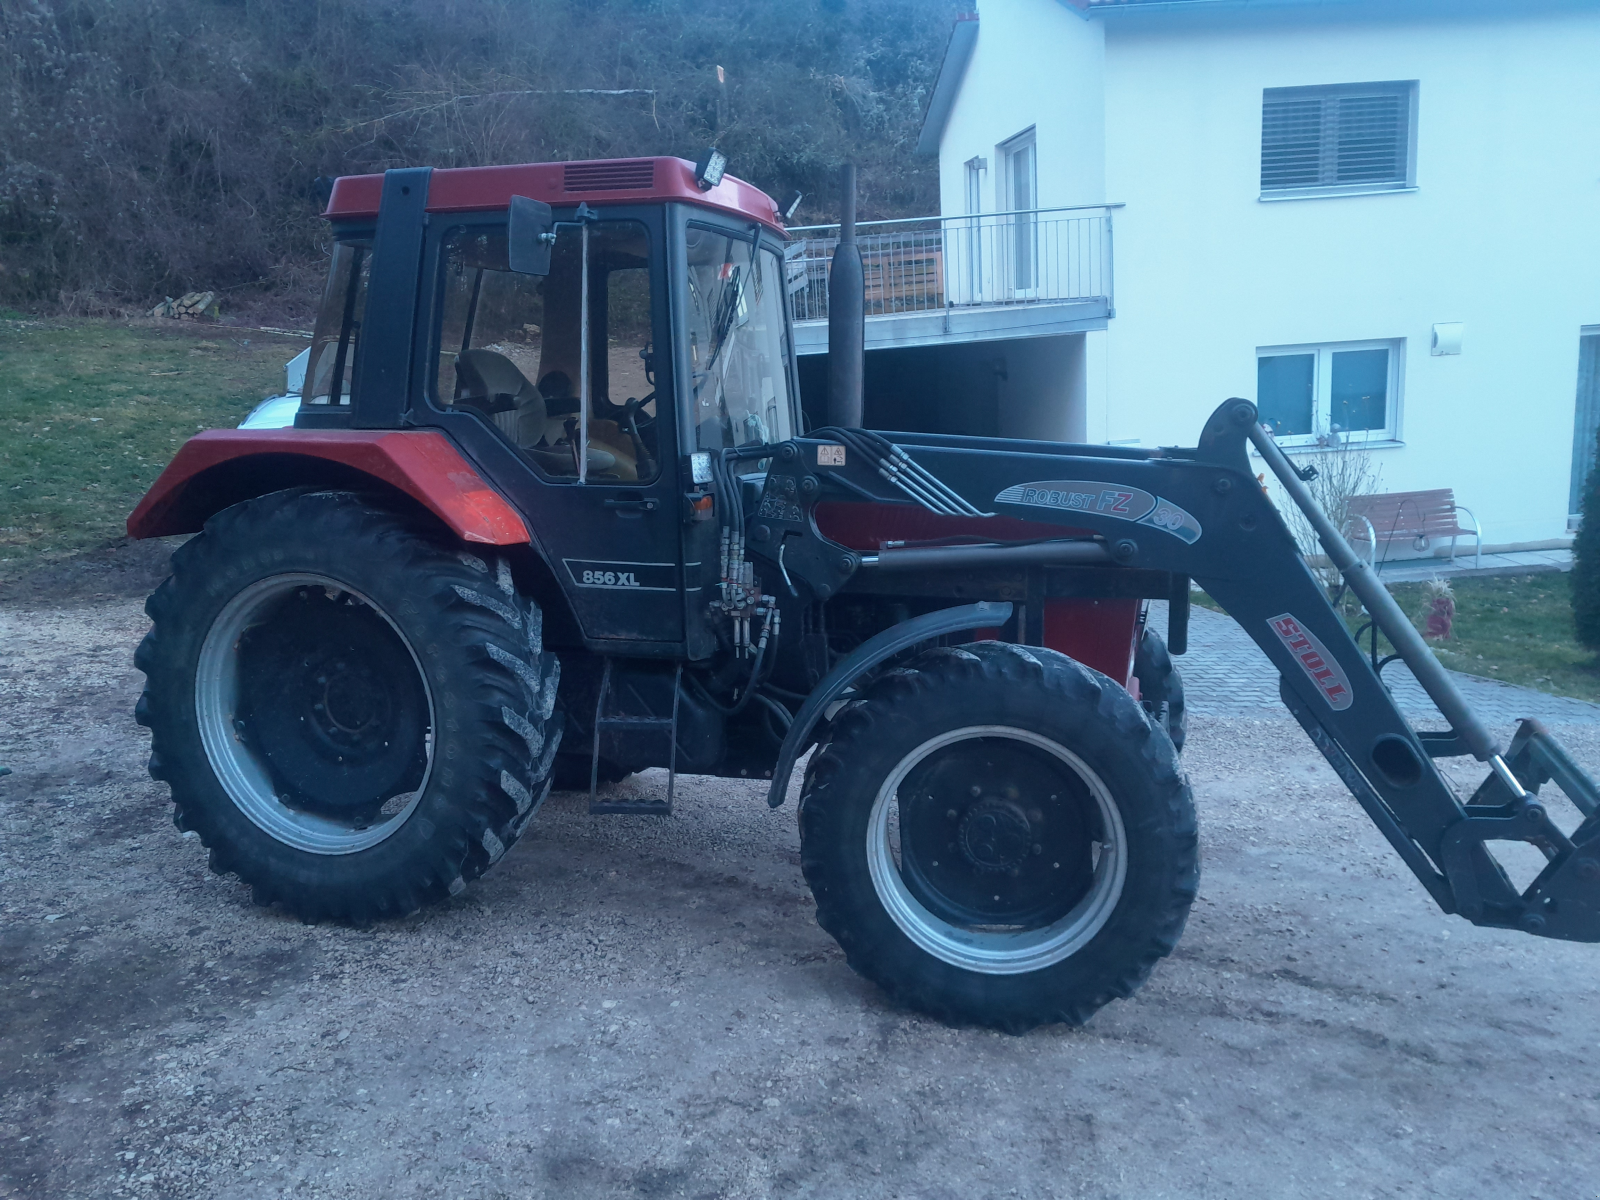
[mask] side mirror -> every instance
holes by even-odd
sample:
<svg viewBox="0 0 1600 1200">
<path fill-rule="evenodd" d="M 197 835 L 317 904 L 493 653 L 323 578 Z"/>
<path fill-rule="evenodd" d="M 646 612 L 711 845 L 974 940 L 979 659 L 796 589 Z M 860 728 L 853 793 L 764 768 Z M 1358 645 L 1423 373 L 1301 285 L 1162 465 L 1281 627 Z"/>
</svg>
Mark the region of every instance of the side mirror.
<svg viewBox="0 0 1600 1200">
<path fill-rule="evenodd" d="M 509 268 L 514 272 L 547 277 L 550 273 L 552 249 L 555 239 L 553 214 L 550 204 L 527 197 L 513 195 L 511 199 L 509 218 L 508 248 Z"/>
</svg>

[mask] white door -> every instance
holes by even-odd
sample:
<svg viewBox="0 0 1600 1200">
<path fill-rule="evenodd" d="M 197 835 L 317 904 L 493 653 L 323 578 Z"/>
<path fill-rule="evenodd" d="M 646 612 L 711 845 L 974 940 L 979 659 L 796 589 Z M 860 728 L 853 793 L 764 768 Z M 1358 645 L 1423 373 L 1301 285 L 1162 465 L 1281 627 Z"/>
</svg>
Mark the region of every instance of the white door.
<svg viewBox="0 0 1600 1200">
<path fill-rule="evenodd" d="M 1600 431 L 1600 325 L 1581 329 L 1578 386 L 1576 398 L 1569 505 L 1569 512 L 1574 519 L 1581 517 L 1583 495 L 1596 461 L 1596 441 Z"/>
<path fill-rule="evenodd" d="M 955 298 L 957 303 L 977 304 L 983 301 L 985 289 L 983 276 L 984 266 L 982 214 L 982 188 L 988 165 L 987 160 L 981 157 L 975 157 L 965 162 L 965 212 L 969 217 L 962 232 L 960 252 L 964 261 L 964 269 L 957 274 L 963 284 L 962 294 Z"/>
<path fill-rule="evenodd" d="M 1003 180 L 1006 195 L 1005 208 L 1012 214 L 1008 219 L 1008 260 L 1009 290 L 1015 298 L 1027 298 L 1038 294 L 1038 247 L 1036 147 L 1034 133 L 1030 130 L 1002 146 Z"/>
</svg>

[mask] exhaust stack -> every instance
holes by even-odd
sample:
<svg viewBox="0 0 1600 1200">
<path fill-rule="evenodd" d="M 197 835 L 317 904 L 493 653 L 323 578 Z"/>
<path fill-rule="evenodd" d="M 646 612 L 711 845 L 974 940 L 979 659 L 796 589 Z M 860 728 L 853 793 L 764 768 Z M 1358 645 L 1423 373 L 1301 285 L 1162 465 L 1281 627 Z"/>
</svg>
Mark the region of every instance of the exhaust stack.
<svg viewBox="0 0 1600 1200">
<path fill-rule="evenodd" d="M 829 365 L 828 424 L 835 427 L 860 428 L 863 424 L 864 388 L 864 277 L 862 260 L 856 240 L 856 182 L 854 164 L 846 164 L 842 170 L 842 206 L 840 238 L 832 259 L 828 285 L 829 313 L 828 351 Z"/>
</svg>

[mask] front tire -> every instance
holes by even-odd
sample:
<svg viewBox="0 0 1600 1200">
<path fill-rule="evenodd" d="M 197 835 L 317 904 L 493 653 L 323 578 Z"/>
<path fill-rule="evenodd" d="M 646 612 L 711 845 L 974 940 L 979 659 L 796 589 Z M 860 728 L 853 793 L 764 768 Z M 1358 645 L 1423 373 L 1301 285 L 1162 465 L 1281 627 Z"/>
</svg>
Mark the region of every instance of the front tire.
<svg viewBox="0 0 1600 1200">
<path fill-rule="evenodd" d="M 1176 750 L 1181 753 L 1186 742 L 1187 718 L 1183 681 L 1180 670 L 1173 662 L 1165 641 L 1154 629 L 1145 628 L 1135 655 L 1134 672 L 1140 683 L 1141 704 L 1154 723 L 1167 733 Z"/>
<path fill-rule="evenodd" d="M 978 643 L 926 654 L 910 669 L 885 675 L 837 719 L 807 771 L 800 811 L 803 868 L 816 900 L 818 922 L 839 941 L 850 964 L 901 1003 L 944 1019 L 1020 1032 L 1045 1022 L 1081 1023 L 1109 1000 L 1130 995 L 1177 942 L 1198 885 L 1197 833 L 1192 800 L 1171 745 L 1127 692 L 1113 681 L 1049 649 Z"/>
<path fill-rule="evenodd" d="M 135 716 L 152 730 L 151 776 L 172 786 L 175 824 L 209 846 L 212 871 L 238 874 L 261 904 L 280 902 L 303 918 L 362 922 L 405 914 L 461 891 L 517 841 L 546 793 L 561 726 L 552 713 L 560 668 L 543 649 L 539 609 L 518 594 L 504 560 L 492 565 L 354 494 L 295 489 L 244 502 L 220 513 L 173 555 L 173 573 L 145 605 L 154 624 L 135 657 L 148 682 Z"/>
</svg>

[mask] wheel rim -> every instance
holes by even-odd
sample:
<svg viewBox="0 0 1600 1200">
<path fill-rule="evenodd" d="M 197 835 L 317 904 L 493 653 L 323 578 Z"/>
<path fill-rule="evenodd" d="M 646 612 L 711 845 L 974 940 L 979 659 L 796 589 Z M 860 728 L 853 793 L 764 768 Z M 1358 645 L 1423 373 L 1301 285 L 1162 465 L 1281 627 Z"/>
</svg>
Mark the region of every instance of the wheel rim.
<svg viewBox="0 0 1600 1200">
<path fill-rule="evenodd" d="M 1127 838 L 1120 812 L 1103 781 L 1079 756 L 1047 737 L 1016 727 L 987 725 L 958 728 L 926 741 L 904 756 L 880 786 L 869 817 L 866 846 L 869 871 L 878 897 L 894 923 L 921 949 L 951 965 L 986 974 L 1018 974 L 1046 968 L 1075 954 L 1105 926 L 1121 897 L 1127 870 Z"/>
<path fill-rule="evenodd" d="M 310 853 L 339 856 L 364 850 L 392 836 L 414 812 L 432 772 L 433 701 L 416 652 L 390 617 L 369 598 L 330 576 L 293 572 L 260 580 L 230 598 L 211 625 L 199 653 L 195 683 L 197 725 L 207 757 L 226 794 L 249 820 L 279 842 Z"/>
</svg>

